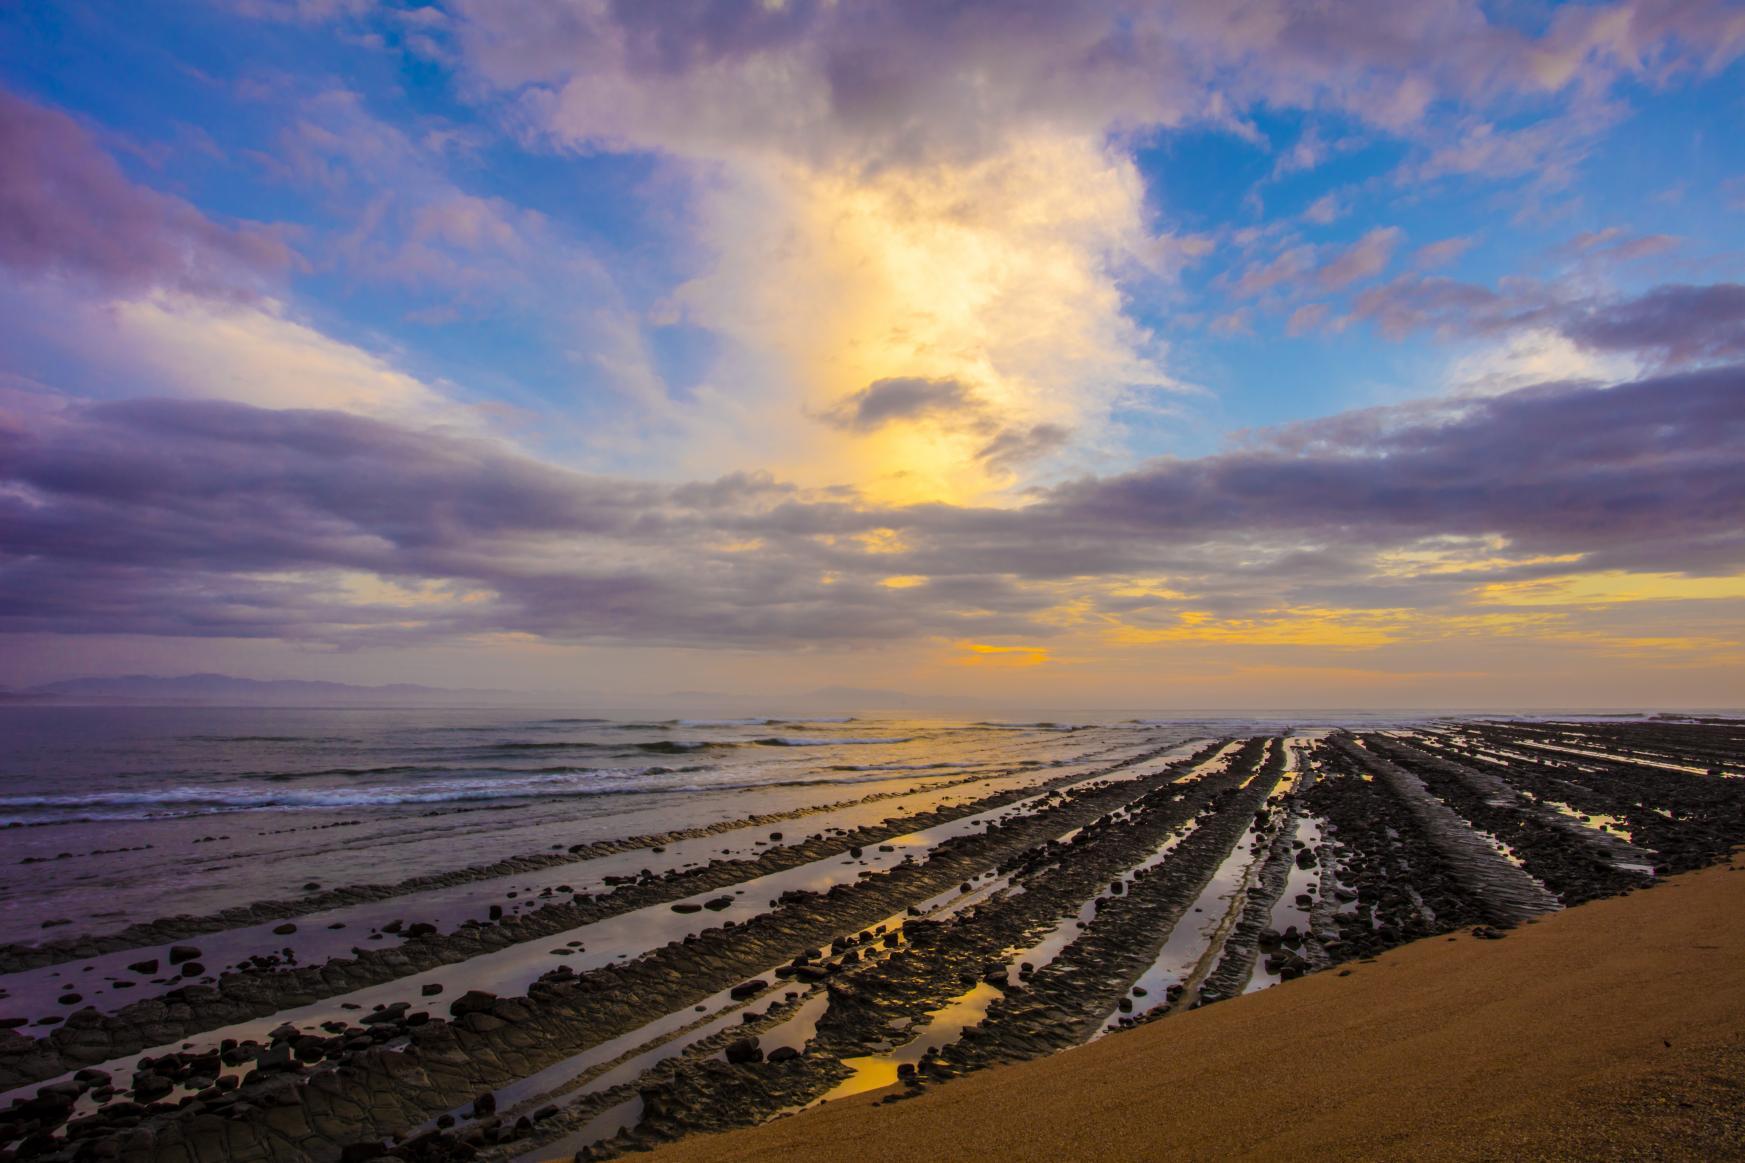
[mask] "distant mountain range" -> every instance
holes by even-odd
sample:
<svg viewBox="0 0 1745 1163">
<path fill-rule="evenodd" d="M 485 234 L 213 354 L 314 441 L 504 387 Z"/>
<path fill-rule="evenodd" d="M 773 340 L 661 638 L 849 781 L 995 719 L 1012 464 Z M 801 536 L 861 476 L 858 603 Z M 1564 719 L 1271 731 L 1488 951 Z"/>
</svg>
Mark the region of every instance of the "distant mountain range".
<svg viewBox="0 0 1745 1163">
<path fill-rule="evenodd" d="M 523 699 L 521 692 L 489 689 L 454 689 L 402 683 L 368 686 L 324 681 L 247 679 L 219 674 L 193 674 L 173 677 L 145 675 L 78 678 L 0 693 L 0 698 L 10 702 L 57 703 L 170 703 L 317 706 L 495 703 Z"/>
</svg>

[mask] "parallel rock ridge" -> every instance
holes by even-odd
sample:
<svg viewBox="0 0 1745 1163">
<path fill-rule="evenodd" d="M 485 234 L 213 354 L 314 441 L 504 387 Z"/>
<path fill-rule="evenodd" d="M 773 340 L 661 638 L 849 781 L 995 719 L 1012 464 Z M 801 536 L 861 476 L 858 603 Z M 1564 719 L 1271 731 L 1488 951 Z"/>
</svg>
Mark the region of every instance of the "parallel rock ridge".
<svg viewBox="0 0 1745 1163">
<path fill-rule="evenodd" d="M 1745 723 L 1728 720 L 1544 721 L 1430 723 L 1384 731 L 1316 728 L 1229 738 L 1136 737 L 1130 746 L 933 786 L 959 789 L 877 819 L 857 800 L 514 857 L 448 873 L 4 951 L 0 1078 L 12 1090 L 0 1115 L 0 1147 L 14 1160 L 599 1159 L 700 1131 L 748 1125 L 825 1099 L 894 1085 L 887 1102 L 982 1066 L 1034 1057 L 1458 928 L 1494 937 L 1533 917 L 1725 858 L 1745 835 Z M 750 828 L 763 829 L 755 851 L 658 868 L 667 848 Z M 411 918 L 460 885 L 477 916 L 376 924 L 385 900 Z M 315 960 L 316 939 L 351 916 L 378 944 Z M 597 893 L 559 884 L 640 852 L 656 867 L 612 873 Z M 285 947 L 236 956 L 224 942 L 252 925 Z M 86 1002 L 80 982 L 122 982 L 140 1000 Z M 70 1011 L 62 1021 L 15 1009 L 26 1000 Z M 801 835 L 810 819 L 846 821 Z"/>
</svg>

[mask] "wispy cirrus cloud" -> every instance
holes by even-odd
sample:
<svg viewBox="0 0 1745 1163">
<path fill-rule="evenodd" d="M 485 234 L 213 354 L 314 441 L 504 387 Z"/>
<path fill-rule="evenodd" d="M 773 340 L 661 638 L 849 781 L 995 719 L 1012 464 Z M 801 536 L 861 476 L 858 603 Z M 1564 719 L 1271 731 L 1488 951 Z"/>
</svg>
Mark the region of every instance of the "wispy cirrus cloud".
<svg viewBox="0 0 1745 1163">
<path fill-rule="evenodd" d="M 283 231 L 260 223 L 221 224 L 185 200 L 132 181 L 86 128 L 71 117 L 0 89 L 0 153 L 7 161 L 0 179 L 0 262 L 23 275 L 77 280 L 112 293 L 135 294 L 158 289 L 224 299 L 251 300 L 279 283 L 298 260 Z"/>
<path fill-rule="evenodd" d="M 1357 282 L 1372 278 L 1382 273 L 1390 263 L 1395 249 L 1405 234 L 1399 227 L 1379 227 L 1371 230 L 1350 246 L 1337 253 L 1322 265 L 1316 273 L 1316 282 L 1325 290 L 1333 291 L 1342 290 Z"/>
</svg>

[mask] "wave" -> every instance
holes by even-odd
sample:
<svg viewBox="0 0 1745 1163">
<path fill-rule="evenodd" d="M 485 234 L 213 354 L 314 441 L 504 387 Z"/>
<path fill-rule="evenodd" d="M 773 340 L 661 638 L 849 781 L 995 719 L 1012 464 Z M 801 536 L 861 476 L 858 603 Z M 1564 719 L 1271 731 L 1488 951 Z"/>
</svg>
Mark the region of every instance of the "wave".
<svg viewBox="0 0 1745 1163">
<path fill-rule="evenodd" d="M 535 751 L 558 750 L 597 749 L 607 745 L 590 742 L 545 742 L 506 740 L 491 744 L 483 745 L 478 750 L 489 751 Z"/>
<path fill-rule="evenodd" d="M 1075 731 L 1087 729 L 1091 724 L 1075 724 L 1050 721 L 1024 722 L 979 721 L 970 726 L 977 728 L 1004 730 L 1036 730 L 1059 731 Z"/>
<path fill-rule="evenodd" d="M 562 742 L 504 741 L 479 747 L 478 752 L 525 752 L 599 750 L 620 751 L 637 750 L 661 753 L 689 752 L 704 749 L 726 749 L 740 746 L 737 742 L 721 740 L 659 740 L 643 742 L 611 743 L 581 741 Z"/>
<path fill-rule="evenodd" d="M 312 788 L 271 791 L 252 786 L 177 786 L 148 791 L 118 791 L 69 794 L 0 796 L 0 813 L 10 810 L 94 810 L 122 808 L 163 809 L 151 814 L 170 815 L 217 811 L 282 810 L 396 806 L 570 794 L 591 794 L 635 790 L 635 780 L 654 774 L 673 774 L 671 767 L 604 769 L 568 768 L 488 774 L 476 771 L 465 777 L 386 786 Z"/>
<path fill-rule="evenodd" d="M 765 717 L 730 719 L 682 719 L 674 721 L 677 726 L 688 728 L 730 727 L 741 726 L 792 726 L 801 727 L 817 724 L 844 724 L 857 721 L 852 715 L 831 717 Z"/>
<path fill-rule="evenodd" d="M 207 734 L 183 736 L 180 741 L 187 742 L 252 743 L 320 743 L 344 741 L 337 737 L 315 736 L 253 735 L 222 735 Z"/>
<path fill-rule="evenodd" d="M 839 777 L 661 782 L 649 782 L 663 776 L 694 775 L 718 769 L 706 766 L 670 767 L 652 766 L 640 768 L 547 770 L 434 781 L 413 785 L 265 790 L 255 786 L 170 787 L 155 791 L 97 792 L 78 794 L 0 796 L 0 827 L 12 824 L 65 824 L 90 821 L 165 819 L 254 811 L 354 810 L 536 799 L 562 799 L 624 794 L 687 794 L 820 785 L 849 785 L 885 779 L 886 773 L 871 770 Z"/>
<path fill-rule="evenodd" d="M 965 769 L 981 767 L 986 765 L 975 762 L 942 762 L 912 764 L 896 763 L 853 765 L 832 765 L 828 770 L 839 771 L 880 772 L 919 772 L 952 769 Z"/>
<path fill-rule="evenodd" d="M 744 718 L 742 719 L 682 719 L 674 721 L 676 726 L 687 728 L 701 728 L 772 725 L 776 720 L 764 718 Z"/>
<path fill-rule="evenodd" d="M 332 768 L 307 771 L 287 771 L 251 773 L 252 777 L 277 782 L 326 777 L 359 777 L 402 774 L 429 771 L 428 767 L 417 765 L 393 765 L 387 766 L 352 768 Z"/>
<path fill-rule="evenodd" d="M 767 737 L 754 740 L 757 745 L 777 747 L 836 746 L 881 745 L 911 742 L 911 737 L 875 738 L 821 738 Z"/>
</svg>

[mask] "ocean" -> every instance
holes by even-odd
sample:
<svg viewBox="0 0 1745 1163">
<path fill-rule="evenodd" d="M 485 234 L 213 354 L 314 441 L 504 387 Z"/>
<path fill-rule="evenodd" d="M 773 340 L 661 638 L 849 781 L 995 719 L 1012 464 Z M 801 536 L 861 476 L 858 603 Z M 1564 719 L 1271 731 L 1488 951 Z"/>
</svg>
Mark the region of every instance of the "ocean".
<svg viewBox="0 0 1745 1163">
<path fill-rule="evenodd" d="M 101 931 L 174 912 L 203 913 L 298 892 L 306 884 L 394 882 L 528 852 L 958 783 L 968 777 L 1104 754 L 1188 728 L 1111 714 L 1063 720 L 975 720 L 867 715 L 713 717 L 607 716 L 559 708 L 270 708 L 165 706 L 36 706 L 0 708 L 0 823 L 8 839 L 0 863 L 0 942 L 40 941 L 60 920 Z"/>
</svg>

